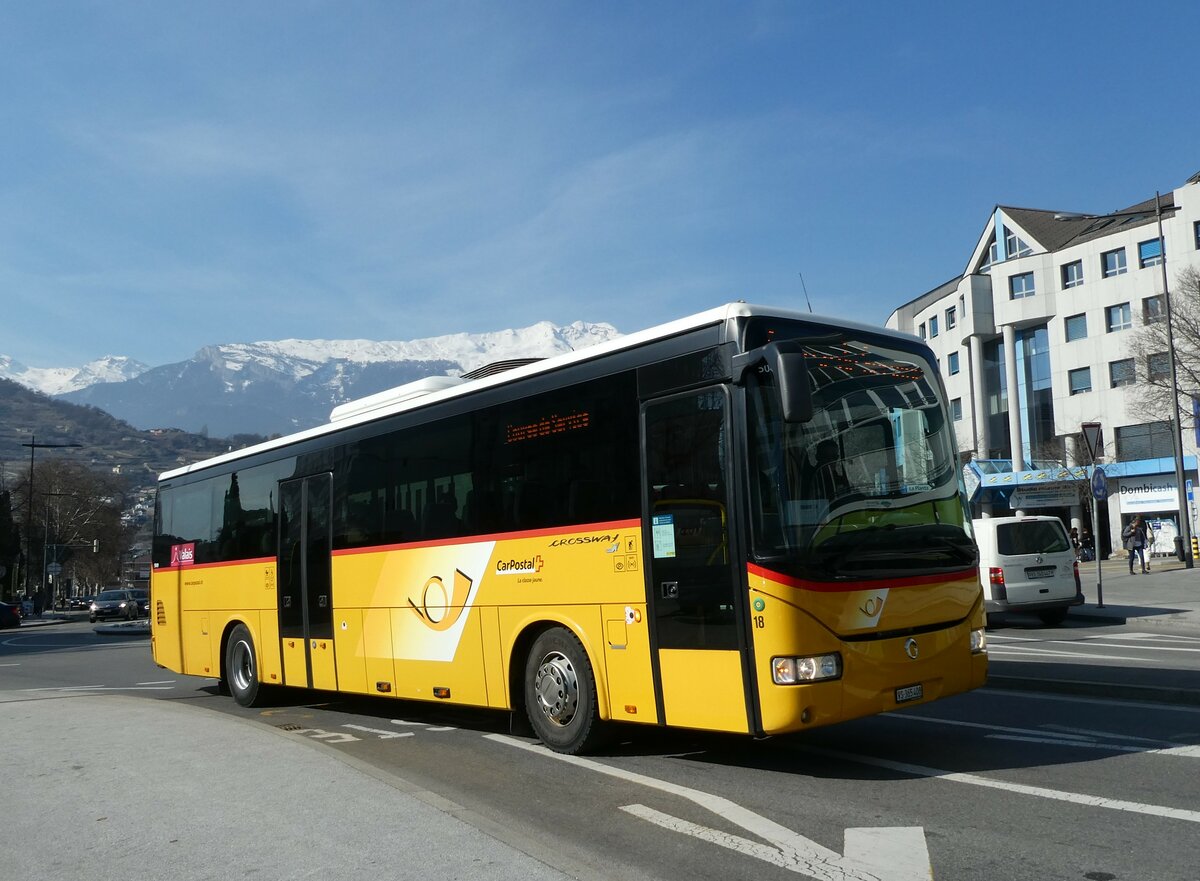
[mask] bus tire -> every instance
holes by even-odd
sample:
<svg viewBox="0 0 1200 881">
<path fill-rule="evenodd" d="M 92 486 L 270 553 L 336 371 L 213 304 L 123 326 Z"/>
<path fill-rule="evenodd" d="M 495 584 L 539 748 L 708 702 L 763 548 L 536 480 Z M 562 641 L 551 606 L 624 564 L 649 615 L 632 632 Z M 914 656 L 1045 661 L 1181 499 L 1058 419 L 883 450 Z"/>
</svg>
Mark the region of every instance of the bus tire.
<svg viewBox="0 0 1200 881">
<path fill-rule="evenodd" d="M 601 737 L 595 681 L 590 662 L 580 640 L 572 633 L 560 626 L 544 631 L 535 641 L 526 660 L 525 679 L 525 701 L 527 715 L 536 735 L 548 747 L 557 752 L 574 755 L 596 745 Z"/>
<path fill-rule="evenodd" d="M 261 684 L 258 674 L 258 664 L 252 638 L 247 628 L 239 623 L 231 633 L 226 646 L 224 680 L 235 701 L 243 707 L 261 706 L 264 702 L 266 688 Z"/>
</svg>

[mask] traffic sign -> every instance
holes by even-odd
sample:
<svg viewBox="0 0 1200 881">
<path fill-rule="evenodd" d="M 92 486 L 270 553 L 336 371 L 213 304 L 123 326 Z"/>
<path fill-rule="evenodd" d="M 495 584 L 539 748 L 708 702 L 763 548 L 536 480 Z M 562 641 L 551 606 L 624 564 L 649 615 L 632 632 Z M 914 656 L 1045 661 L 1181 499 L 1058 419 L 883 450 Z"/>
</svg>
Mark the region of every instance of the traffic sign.
<svg viewBox="0 0 1200 881">
<path fill-rule="evenodd" d="M 1107 499 L 1108 495 L 1108 489 L 1106 475 L 1101 466 L 1095 466 L 1093 472 L 1091 480 L 1092 495 L 1098 501 L 1103 501 Z"/>
<path fill-rule="evenodd" d="M 62 570 L 62 565 L 56 562 L 53 562 L 47 565 L 46 570 L 49 575 L 56 576 L 60 574 Z"/>
</svg>

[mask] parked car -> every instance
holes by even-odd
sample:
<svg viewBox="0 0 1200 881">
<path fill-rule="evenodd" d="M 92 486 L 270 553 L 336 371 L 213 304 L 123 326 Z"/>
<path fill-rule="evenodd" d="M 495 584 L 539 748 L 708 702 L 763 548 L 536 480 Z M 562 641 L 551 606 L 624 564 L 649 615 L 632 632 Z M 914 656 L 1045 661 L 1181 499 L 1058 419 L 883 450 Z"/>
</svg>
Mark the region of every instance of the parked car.
<svg viewBox="0 0 1200 881">
<path fill-rule="evenodd" d="M 1069 607 L 1081 604 L 1083 600 L 1074 547 L 1060 518 L 1048 516 L 986 518 L 972 521 L 980 555 L 979 573 L 985 596 L 985 609 L 990 623 L 995 614 L 1009 612 L 1026 612 L 1037 614 L 1046 625 L 1060 624 L 1067 618 Z"/>
<path fill-rule="evenodd" d="M 137 599 L 129 589 L 108 589 L 102 591 L 91 604 L 89 611 L 89 621 L 93 622 L 109 618 L 123 618 L 131 621 L 139 616 L 139 605 Z"/>
<path fill-rule="evenodd" d="M 16 627 L 19 627 L 21 623 L 21 611 L 18 605 L 8 603 L 0 602 L 0 629 Z"/>
<path fill-rule="evenodd" d="M 88 611 L 94 599 L 94 596 L 75 596 L 69 598 L 68 603 L 69 610 Z"/>
<path fill-rule="evenodd" d="M 150 613 L 150 601 L 149 590 L 145 588 L 133 588 L 129 591 L 134 595 L 138 602 L 138 611 L 140 616 L 149 617 Z"/>
</svg>

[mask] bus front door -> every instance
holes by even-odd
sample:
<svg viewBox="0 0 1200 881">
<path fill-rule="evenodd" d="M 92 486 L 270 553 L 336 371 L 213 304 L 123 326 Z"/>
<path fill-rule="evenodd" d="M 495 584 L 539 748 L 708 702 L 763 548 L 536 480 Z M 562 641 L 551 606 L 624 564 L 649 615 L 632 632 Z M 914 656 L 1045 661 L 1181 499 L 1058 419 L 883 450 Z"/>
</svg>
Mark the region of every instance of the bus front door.
<svg viewBox="0 0 1200 881">
<path fill-rule="evenodd" d="M 661 720 L 670 725 L 740 732 L 751 730 L 744 665 L 739 586 L 745 574 L 734 565 L 731 545 L 736 521 L 730 515 L 730 476 L 729 395 L 724 387 L 713 387 L 648 402 L 642 412 L 645 493 L 644 538 L 650 634 Z"/>
<path fill-rule="evenodd" d="M 331 551 L 331 475 L 327 473 L 279 483 L 280 516 L 277 583 L 278 589 L 279 626 L 285 685 L 336 690 L 337 680 L 333 641 Z"/>
</svg>

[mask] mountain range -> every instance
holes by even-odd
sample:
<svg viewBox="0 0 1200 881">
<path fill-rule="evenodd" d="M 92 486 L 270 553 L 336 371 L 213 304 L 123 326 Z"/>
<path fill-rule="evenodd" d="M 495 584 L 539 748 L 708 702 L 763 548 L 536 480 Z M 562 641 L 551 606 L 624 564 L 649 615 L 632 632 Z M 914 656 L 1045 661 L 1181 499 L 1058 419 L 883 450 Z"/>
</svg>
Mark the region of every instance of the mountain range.
<svg viewBox="0 0 1200 881">
<path fill-rule="evenodd" d="M 109 356 L 79 368 L 29 368 L 0 355 L 0 376 L 68 402 L 96 407 L 140 429 L 174 428 L 219 437 L 286 434 L 326 422 L 333 406 L 428 376 L 462 374 L 492 362 L 516 358 L 547 357 L 587 347 L 621 335 L 611 324 L 579 322 L 564 326 L 541 322 L 525 328 L 477 334 L 462 333 L 409 341 L 380 342 L 364 340 L 287 340 L 215 345 L 202 348 L 189 360 L 150 368 L 130 358 Z"/>
</svg>

